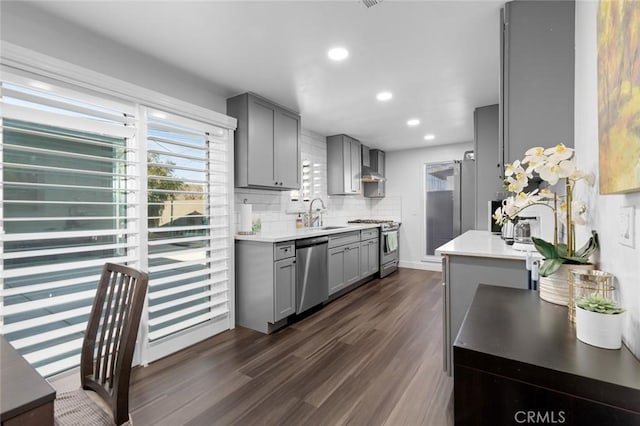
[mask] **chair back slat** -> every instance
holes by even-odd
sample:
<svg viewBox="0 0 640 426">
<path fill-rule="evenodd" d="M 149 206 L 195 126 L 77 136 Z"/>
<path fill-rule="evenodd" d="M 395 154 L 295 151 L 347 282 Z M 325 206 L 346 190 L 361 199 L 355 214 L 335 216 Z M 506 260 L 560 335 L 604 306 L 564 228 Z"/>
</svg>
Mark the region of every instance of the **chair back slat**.
<svg viewBox="0 0 640 426">
<path fill-rule="evenodd" d="M 131 366 L 141 315 L 148 283 L 148 275 L 130 267 L 108 263 L 104 266 L 87 326 L 81 356 L 81 383 L 83 388 L 94 390 L 111 406 L 115 423 L 119 425 L 128 420 L 128 397 Z"/>
<path fill-rule="evenodd" d="M 133 279 L 129 276 L 122 275 L 121 285 L 118 297 L 119 303 L 115 306 L 119 306 L 118 314 L 115 327 L 114 346 L 113 354 L 118 354 L 120 347 L 120 341 L 122 326 L 128 319 L 129 308 L 132 295 L 130 290 L 130 286 Z M 107 374 L 109 382 L 108 383 L 109 387 L 113 387 L 113 380 L 116 363 L 112 356 L 110 360 L 109 369 Z M 115 311 L 114 313 L 114 319 L 115 317 Z"/>
<path fill-rule="evenodd" d="M 103 367 L 107 361 L 109 350 L 109 339 L 107 336 L 110 327 L 108 326 L 114 324 L 110 320 L 112 305 L 113 307 L 113 292 L 116 285 L 117 275 L 111 273 L 108 280 L 110 284 L 105 287 L 106 297 L 102 306 L 99 307 L 100 311 L 98 321 L 100 325 L 100 339 L 97 348 L 97 352 L 95 360 L 95 369 L 93 379 L 105 384 L 100 375 L 104 368 Z M 105 343 L 105 338 L 107 339 Z"/>
<path fill-rule="evenodd" d="M 99 378 L 102 385 L 112 382 L 108 372 L 112 371 L 111 366 L 114 362 L 114 356 L 117 355 L 117 335 L 119 335 L 119 329 L 120 325 L 115 318 L 121 310 L 122 312 L 121 299 L 123 286 L 126 276 L 122 274 L 114 274 L 112 279 L 114 283 L 110 288 L 110 292 L 109 303 L 107 307 L 107 313 L 103 319 L 105 325 L 103 328 L 106 332 L 105 356 L 101 364 L 101 369 Z"/>
</svg>

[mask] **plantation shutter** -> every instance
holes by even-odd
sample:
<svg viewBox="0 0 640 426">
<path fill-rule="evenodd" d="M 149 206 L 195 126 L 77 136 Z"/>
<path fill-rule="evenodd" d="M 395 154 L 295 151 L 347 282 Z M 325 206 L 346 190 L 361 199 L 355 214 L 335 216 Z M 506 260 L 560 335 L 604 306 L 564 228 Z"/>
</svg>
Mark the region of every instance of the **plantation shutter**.
<svg viewBox="0 0 640 426">
<path fill-rule="evenodd" d="M 230 220 L 231 174 L 229 168 L 229 139 L 227 130 L 165 112 L 148 108 L 146 112 L 147 202 L 149 292 L 148 317 L 148 340 L 155 343 L 203 323 L 229 316 L 229 290 L 232 247 Z"/>
<path fill-rule="evenodd" d="M 0 331 L 42 375 L 49 376 L 78 365 L 84 330 L 103 264 L 109 262 L 136 265 L 135 253 L 139 243 L 137 218 L 139 203 L 135 172 L 137 157 L 134 140 L 136 133 L 135 106 L 100 95 L 73 89 L 28 75 L 4 72 L 2 84 L 2 140 L 0 153 L 2 180 L 0 219 L 2 237 L 0 279 L 1 299 Z"/>
</svg>

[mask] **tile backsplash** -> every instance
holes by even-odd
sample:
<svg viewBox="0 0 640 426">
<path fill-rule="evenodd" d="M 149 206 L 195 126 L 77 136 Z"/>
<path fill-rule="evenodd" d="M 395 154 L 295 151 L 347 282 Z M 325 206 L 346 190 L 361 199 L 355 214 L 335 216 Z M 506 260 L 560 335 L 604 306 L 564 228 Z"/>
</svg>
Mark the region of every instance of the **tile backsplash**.
<svg viewBox="0 0 640 426">
<path fill-rule="evenodd" d="M 318 134 L 303 129 L 300 148 L 301 154 L 301 160 L 308 160 L 317 167 L 319 179 L 313 181 L 312 185 L 316 185 L 310 199 L 318 197 L 323 200 L 327 209 L 323 216 L 324 225 L 344 225 L 348 220 L 357 219 L 386 219 L 400 221 L 401 217 L 401 198 L 388 196 L 380 199 L 374 199 L 366 198 L 361 195 L 339 196 L 328 196 L 326 188 L 327 165 L 326 138 Z M 268 233 L 294 230 L 298 211 L 308 211 L 309 203 L 300 201 L 291 201 L 291 191 L 278 191 L 235 188 L 236 230 L 239 223 L 239 217 L 240 205 L 245 202 L 252 205 L 254 220 L 260 218 L 262 225 L 262 232 Z M 316 202 L 313 207 L 320 207 L 320 203 Z"/>
</svg>

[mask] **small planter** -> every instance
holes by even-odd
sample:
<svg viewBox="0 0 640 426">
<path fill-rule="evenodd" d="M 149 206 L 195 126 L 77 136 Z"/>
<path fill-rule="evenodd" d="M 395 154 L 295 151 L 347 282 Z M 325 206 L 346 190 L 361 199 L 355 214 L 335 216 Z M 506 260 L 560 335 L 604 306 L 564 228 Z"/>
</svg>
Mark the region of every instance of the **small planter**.
<svg viewBox="0 0 640 426">
<path fill-rule="evenodd" d="M 576 305 L 576 324 L 577 338 L 583 342 L 593 346 L 608 349 L 620 349 L 622 342 L 622 326 L 624 317 L 624 313 L 614 314 L 605 314 L 588 311 Z"/>
</svg>

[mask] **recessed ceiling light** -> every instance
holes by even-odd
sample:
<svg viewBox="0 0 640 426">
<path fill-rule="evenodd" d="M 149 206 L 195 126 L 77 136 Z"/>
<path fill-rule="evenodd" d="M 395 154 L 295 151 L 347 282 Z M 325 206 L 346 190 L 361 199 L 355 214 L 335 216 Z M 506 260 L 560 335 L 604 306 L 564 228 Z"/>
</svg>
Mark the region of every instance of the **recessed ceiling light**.
<svg viewBox="0 0 640 426">
<path fill-rule="evenodd" d="M 433 140 L 435 139 L 435 135 L 431 134 L 428 134 L 424 136 L 424 139 L 427 140 Z"/>
<path fill-rule="evenodd" d="M 420 124 L 420 120 L 415 118 L 407 120 L 407 125 L 410 126 L 416 126 Z"/>
<path fill-rule="evenodd" d="M 342 47 L 336 47 L 329 50 L 328 55 L 329 58 L 335 61 L 340 61 L 346 59 L 349 55 L 349 54 L 348 50 Z"/>
<path fill-rule="evenodd" d="M 388 92 L 384 91 L 386 92 L 381 92 L 376 95 L 377 100 L 381 101 L 385 101 L 390 100 L 393 96 L 391 92 Z"/>
</svg>

